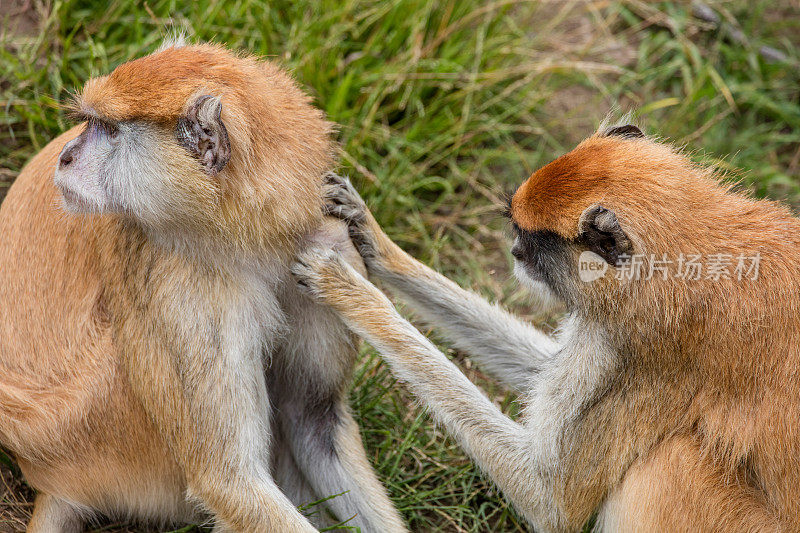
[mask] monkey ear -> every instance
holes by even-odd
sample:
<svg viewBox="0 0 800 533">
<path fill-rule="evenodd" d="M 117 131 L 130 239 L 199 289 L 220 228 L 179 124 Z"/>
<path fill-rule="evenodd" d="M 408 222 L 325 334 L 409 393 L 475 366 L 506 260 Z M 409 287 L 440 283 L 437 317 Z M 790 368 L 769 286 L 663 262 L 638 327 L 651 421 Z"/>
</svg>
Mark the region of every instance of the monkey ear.
<svg viewBox="0 0 800 533">
<path fill-rule="evenodd" d="M 610 264 L 615 265 L 623 254 L 632 255 L 633 249 L 633 242 L 622 229 L 614 212 L 600 205 L 596 204 L 586 209 L 581 215 L 578 226 L 578 235 L 579 241 Z"/>
<path fill-rule="evenodd" d="M 636 126 L 629 124 L 626 125 L 613 127 L 606 130 L 603 136 L 608 137 L 612 136 L 616 136 L 621 137 L 626 139 L 633 138 L 639 138 L 644 137 L 644 133 Z"/>
<path fill-rule="evenodd" d="M 229 138 L 224 124 L 221 119 L 222 104 L 220 98 L 209 95 L 201 95 L 191 103 L 185 115 L 178 120 L 176 133 L 179 144 L 188 150 L 201 164 L 208 174 L 216 174 L 222 170 L 229 161 L 231 152 Z"/>
</svg>

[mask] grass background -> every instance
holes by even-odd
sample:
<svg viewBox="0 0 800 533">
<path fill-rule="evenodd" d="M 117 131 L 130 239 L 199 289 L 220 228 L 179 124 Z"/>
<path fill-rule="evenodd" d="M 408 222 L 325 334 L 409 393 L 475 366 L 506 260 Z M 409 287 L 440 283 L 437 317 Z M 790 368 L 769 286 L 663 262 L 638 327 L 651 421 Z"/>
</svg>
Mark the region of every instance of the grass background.
<svg viewBox="0 0 800 533">
<path fill-rule="evenodd" d="M 0 198 L 28 159 L 70 124 L 59 104 L 88 78 L 153 50 L 171 27 L 186 31 L 192 40 L 212 40 L 275 59 L 291 70 L 340 129 L 342 168 L 354 178 L 388 233 L 405 249 L 453 278 L 547 327 L 549 317 L 537 316 L 509 276 L 506 225 L 496 214 L 499 200 L 538 167 L 565 152 L 591 132 L 609 111 L 636 111 L 647 132 L 686 146 L 693 156 L 730 173 L 755 193 L 800 206 L 800 1 L 794 0 L 736 0 L 709 2 L 718 21 L 703 20 L 688 2 L 463 0 L 344 0 L 262 2 L 254 0 L 114 0 L 109 3 L 85 0 L 0 0 Z M 371 459 L 412 531 L 528 531 L 493 487 L 397 385 L 371 349 L 366 348 L 354 381 L 352 401 Z M 0 453 L 0 531 L 20 530 L 29 516 L 31 495 L 10 459 Z M 514 398 L 486 380 L 457 353 L 449 352 L 506 410 L 514 411 Z M 132 525 L 103 523 L 97 531 L 144 531 Z"/>
</svg>

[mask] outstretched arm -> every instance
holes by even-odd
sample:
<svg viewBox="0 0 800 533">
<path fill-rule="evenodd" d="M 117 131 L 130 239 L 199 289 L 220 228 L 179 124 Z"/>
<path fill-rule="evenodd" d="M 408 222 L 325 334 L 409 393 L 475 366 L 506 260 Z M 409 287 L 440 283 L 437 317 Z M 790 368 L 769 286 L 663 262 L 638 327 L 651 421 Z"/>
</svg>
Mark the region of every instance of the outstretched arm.
<svg viewBox="0 0 800 533">
<path fill-rule="evenodd" d="M 347 221 L 351 237 L 359 250 L 371 275 L 379 279 L 397 293 L 425 323 L 438 329 L 457 348 L 468 354 L 488 373 L 508 386 L 520 391 L 527 390 L 531 376 L 541 368 L 542 363 L 558 350 L 557 342 L 531 325 L 518 319 L 498 306 L 490 303 L 479 296 L 463 289 L 447 278 L 421 263 L 400 249 L 382 230 L 349 180 L 330 173 L 326 178 L 325 191 L 328 213 Z"/>
<path fill-rule="evenodd" d="M 292 272 L 311 294 L 337 311 L 350 328 L 375 347 L 397 376 L 439 421 L 538 531 L 577 531 L 610 494 L 617 498 L 601 510 L 602 523 L 611 527 L 627 517 L 629 525 L 646 518 L 667 526 L 675 512 L 654 514 L 651 508 L 639 514 L 640 502 L 652 500 L 653 488 L 644 479 L 668 488 L 657 497 L 679 496 L 670 509 L 689 514 L 688 529 L 711 530 L 690 513 L 694 509 L 706 509 L 709 496 L 733 504 L 716 506 L 717 517 L 708 519 L 714 524 L 726 519 L 743 530 L 758 516 L 759 531 L 782 530 L 774 514 L 752 496 L 752 488 L 724 479 L 726 475 L 703 463 L 708 457 L 692 436 L 664 437 L 664 429 L 684 422 L 670 404 L 653 403 L 651 394 L 641 394 L 641 386 L 620 378 L 625 367 L 622 359 L 589 324 L 578 329 L 557 356 L 536 376 L 536 391 L 530 394 L 522 413 L 524 425 L 510 420 L 476 388 L 455 366 L 397 312 L 385 296 L 331 250 L 315 249 L 302 253 Z M 641 416 L 662 421 L 652 427 L 635 423 Z M 638 478 L 629 479 L 626 473 L 639 460 Z M 691 486 L 692 479 L 702 479 L 706 485 Z M 665 445 L 669 447 L 659 455 L 650 453 Z M 716 495 L 715 486 L 726 488 Z"/>
<path fill-rule="evenodd" d="M 464 449 L 515 503 L 524 512 L 530 506 L 529 493 L 532 481 L 526 429 L 506 416 L 424 336 L 398 314 L 391 302 L 373 285 L 348 265 L 334 251 L 317 248 L 308 250 L 300 255 L 292 270 L 298 283 L 314 296 L 336 310 L 351 329 L 378 349 L 393 371 L 448 429 Z"/>
</svg>

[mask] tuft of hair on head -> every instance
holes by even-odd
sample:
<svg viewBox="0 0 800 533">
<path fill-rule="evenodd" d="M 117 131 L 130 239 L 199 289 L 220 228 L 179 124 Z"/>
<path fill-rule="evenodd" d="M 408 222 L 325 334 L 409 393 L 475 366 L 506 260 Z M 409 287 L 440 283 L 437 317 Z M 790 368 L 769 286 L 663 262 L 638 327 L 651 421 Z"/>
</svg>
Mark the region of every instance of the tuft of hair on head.
<svg viewBox="0 0 800 533">
<path fill-rule="evenodd" d="M 642 138 L 646 136 L 642 131 L 634 118 L 634 111 L 628 111 L 619 118 L 614 119 L 615 112 L 611 110 L 601 122 L 596 133 L 598 137 L 619 137 L 627 139 L 638 138 Z"/>
<path fill-rule="evenodd" d="M 171 48 L 181 48 L 189 45 L 186 34 L 186 31 L 182 29 L 180 30 L 173 28 L 163 40 L 159 47 L 156 49 L 154 53 L 158 53 Z"/>
<path fill-rule="evenodd" d="M 506 191 L 502 194 L 501 199 L 501 203 L 496 206 L 501 216 L 505 218 L 510 220 L 512 217 L 512 202 L 514 191 Z"/>
<path fill-rule="evenodd" d="M 65 112 L 68 119 L 73 122 L 82 122 L 84 115 L 81 110 L 81 93 L 75 90 L 68 90 L 68 95 L 61 104 L 61 107 Z"/>
</svg>

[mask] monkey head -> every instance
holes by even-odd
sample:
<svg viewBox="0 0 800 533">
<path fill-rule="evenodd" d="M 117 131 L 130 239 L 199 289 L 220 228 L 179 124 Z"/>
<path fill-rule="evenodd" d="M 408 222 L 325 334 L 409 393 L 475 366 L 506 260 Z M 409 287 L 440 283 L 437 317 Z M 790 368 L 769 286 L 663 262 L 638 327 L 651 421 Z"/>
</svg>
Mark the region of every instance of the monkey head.
<svg viewBox="0 0 800 533">
<path fill-rule="evenodd" d="M 84 122 L 81 132 L 65 145 L 59 157 L 54 179 L 68 211 L 80 213 L 107 213 L 132 219 L 147 229 L 177 233 L 185 230 L 215 234 L 218 238 L 244 245 L 288 231 L 300 233 L 317 222 L 321 215 L 319 189 L 322 174 L 332 166 L 331 126 L 286 73 L 269 62 L 236 55 L 214 45 L 172 46 L 118 67 L 109 75 L 89 80 L 74 104 L 76 115 Z"/>
<path fill-rule="evenodd" d="M 536 171 L 514 194 L 509 207 L 515 238 L 511 252 L 515 259 L 515 273 L 522 282 L 548 299 L 560 300 L 571 310 L 600 309 L 604 312 L 623 305 L 633 296 L 642 305 L 652 293 L 675 282 L 658 276 L 645 280 L 640 276 L 619 276 L 619 270 L 638 258 L 640 271 L 646 273 L 649 258 L 667 256 L 673 260 L 683 253 L 704 253 L 725 250 L 733 253 L 736 244 L 709 226 L 711 221 L 719 221 L 727 205 L 734 212 L 741 210 L 743 198 L 729 194 L 712 172 L 698 166 L 670 147 L 647 138 L 636 126 L 626 125 L 601 130 L 568 153 Z M 587 257 L 594 261 L 597 274 L 588 278 L 582 276 L 579 267 Z"/>
</svg>

